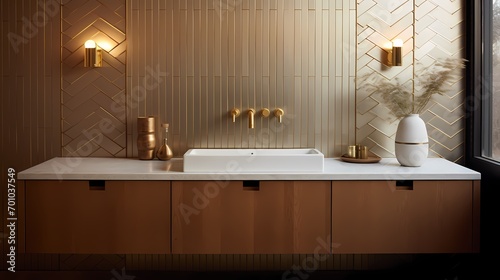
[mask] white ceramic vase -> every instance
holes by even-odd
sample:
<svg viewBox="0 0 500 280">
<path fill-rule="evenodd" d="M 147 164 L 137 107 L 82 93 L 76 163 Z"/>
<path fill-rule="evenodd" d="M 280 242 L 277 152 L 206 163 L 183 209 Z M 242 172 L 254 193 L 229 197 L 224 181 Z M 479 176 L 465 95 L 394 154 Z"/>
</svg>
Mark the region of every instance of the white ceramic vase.
<svg viewBox="0 0 500 280">
<path fill-rule="evenodd" d="M 422 165 L 428 156 L 428 135 L 425 123 L 420 117 L 419 114 L 410 114 L 400 120 L 397 129 L 395 143 L 395 154 L 399 163 L 404 166 L 417 167 Z"/>
</svg>

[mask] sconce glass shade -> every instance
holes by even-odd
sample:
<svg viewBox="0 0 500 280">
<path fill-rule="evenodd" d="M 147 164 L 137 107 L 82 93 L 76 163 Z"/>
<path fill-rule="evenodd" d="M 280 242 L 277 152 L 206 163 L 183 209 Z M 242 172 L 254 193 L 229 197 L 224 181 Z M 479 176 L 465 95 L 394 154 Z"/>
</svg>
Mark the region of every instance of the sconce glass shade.
<svg viewBox="0 0 500 280">
<path fill-rule="evenodd" d="M 95 42 L 92 40 L 87 40 L 84 45 L 86 49 L 87 48 L 95 48 L 96 46 Z"/>
<path fill-rule="evenodd" d="M 402 47 L 403 45 L 403 40 L 399 39 L 395 39 L 392 44 L 394 48 L 395 47 Z"/>
<path fill-rule="evenodd" d="M 400 39 L 395 39 L 392 44 L 392 66 L 402 66 L 402 51 L 403 41 Z"/>
<path fill-rule="evenodd" d="M 93 40 L 89 40 L 84 43 L 85 48 L 84 61 L 84 67 L 101 67 L 102 65 L 102 51 L 96 44 Z"/>
</svg>

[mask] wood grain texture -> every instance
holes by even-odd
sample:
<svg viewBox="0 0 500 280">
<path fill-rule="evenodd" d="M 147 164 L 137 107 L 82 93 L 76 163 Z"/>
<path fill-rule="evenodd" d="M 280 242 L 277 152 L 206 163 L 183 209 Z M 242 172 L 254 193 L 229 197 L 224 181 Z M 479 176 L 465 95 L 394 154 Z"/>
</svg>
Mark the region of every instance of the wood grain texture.
<svg viewBox="0 0 500 280">
<path fill-rule="evenodd" d="M 481 221 L 481 181 L 474 181 L 473 184 L 473 234 L 472 232 L 473 238 L 473 252 L 476 253 L 480 252 L 480 245 L 481 247 L 480 240 L 481 234 L 480 230 L 481 226 L 480 227 Z"/>
<path fill-rule="evenodd" d="M 89 190 L 89 181 L 28 181 L 26 185 L 26 252 L 31 253 L 103 254 L 148 253 L 154 254 L 170 252 L 170 191 L 169 182 L 161 181 L 106 181 L 105 190 Z"/>
<path fill-rule="evenodd" d="M 332 183 L 332 215 L 333 223 L 332 228 L 333 242 L 336 246 L 333 253 L 462 253 L 473 252 L 473 187 L 471 181 L 413 181 L 413 189 L 409 190 L 396 188 L 396 181 L 379 182 L 359 181 L 350 181 L 346 182 L 336 181 Z"/>
<path fill-rule="evenodd" d="M 121 272 L 121 268 L 125 267 L 125 255 L 119 254 L 59 254 L 59 270 L 64 271 L 112 271 L 113 269 Z"/>
<path fill-rule="evenodd" d="M 244 188 L 241 181 L 226 182 L 219 186 L 215 182 L 205 181 L 174 181 L 172 185 L 172 253 L 177 254 L 257 254 L 279 253 L 283 254 L 300 253 L 328 253 L 330 241 L 330 198 L 324 196 L 330 196 L 330 182 L 315 182 L 261 181 L 258 190 Z M 322 246 L 322 241 L 327 244 Z"/>
<path fill-rule="evenodd" d="M 25 248 L 26 226 L 26 219 L 25 212 L 26 208 L 25 201 L 25 181 L 18 181 L 17 192 L 18 222 L 17 235 L 18 253 L 25 253 Z"/>
</svg>

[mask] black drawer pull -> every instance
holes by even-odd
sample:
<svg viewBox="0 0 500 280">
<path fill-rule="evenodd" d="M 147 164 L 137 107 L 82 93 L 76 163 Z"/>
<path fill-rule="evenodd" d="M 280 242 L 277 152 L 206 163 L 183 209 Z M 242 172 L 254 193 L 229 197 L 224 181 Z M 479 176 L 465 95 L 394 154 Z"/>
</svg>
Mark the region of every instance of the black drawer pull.
<svg viewBox="0 0 500 280">
<path fill-rule="evenodd" d="M 106 190 L 105 189 L 105 180 L 89 180 L 89 190 L 102 191 Z"/>
<path fill-rule="evenodd" d="M 397 180 L 396 183 L 396 190 L 413 190 L 413 180 Z"/>
<path fill-rule="evenodd" d="M 243 181 L 243 189 L 245 190 L 258 191 L 260 186 L 260 181 Z"/>
</svg>

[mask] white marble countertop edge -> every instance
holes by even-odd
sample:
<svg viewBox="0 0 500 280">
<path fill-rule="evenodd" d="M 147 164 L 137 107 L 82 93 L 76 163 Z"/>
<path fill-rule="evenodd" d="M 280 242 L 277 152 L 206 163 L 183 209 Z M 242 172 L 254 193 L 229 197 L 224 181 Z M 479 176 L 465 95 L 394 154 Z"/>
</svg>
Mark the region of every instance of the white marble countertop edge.
<svg viewBox="0 0 500 280">
<path fill-rule="evenodd" d="M 17 173 L 19 180 L 481 180 L 480 173 L 442 158 L 428 158 L 421 167 L 402 167 L 395 158 L 384 158 L 378 163 L 352 163 L 344 162 L 338 158 L 325 158 L 323 172 L 313 173 L 290 173 L 286 172 L 274 173 L 191 173 L 183 172 L 183 158 L 175 158 L 168 161 L 150 160 L 140 160 L 132 158 L 73 158 L 57 157 Z"/>
</svg>

